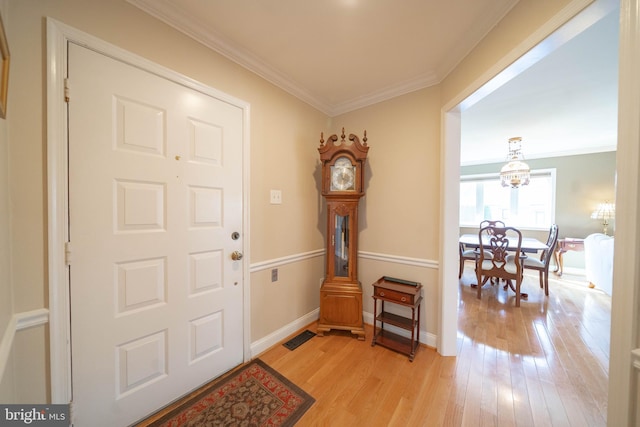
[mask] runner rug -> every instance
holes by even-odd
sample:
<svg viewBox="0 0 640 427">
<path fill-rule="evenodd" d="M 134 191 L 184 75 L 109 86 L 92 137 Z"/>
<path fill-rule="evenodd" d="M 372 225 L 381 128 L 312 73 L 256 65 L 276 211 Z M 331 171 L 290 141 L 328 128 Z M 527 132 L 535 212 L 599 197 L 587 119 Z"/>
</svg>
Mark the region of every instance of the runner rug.
<svg viewBox="0 0 640 427">
<path fill-rule="evenodd" d="M 169 427 L 234 426 L 293 426 L 316 400 L 261 360 L 256 359 L 233 373 L 209 384 L 195 392 L 176 407 L 163 414 L 152 417 L 137 426 Z"/>
</svg>

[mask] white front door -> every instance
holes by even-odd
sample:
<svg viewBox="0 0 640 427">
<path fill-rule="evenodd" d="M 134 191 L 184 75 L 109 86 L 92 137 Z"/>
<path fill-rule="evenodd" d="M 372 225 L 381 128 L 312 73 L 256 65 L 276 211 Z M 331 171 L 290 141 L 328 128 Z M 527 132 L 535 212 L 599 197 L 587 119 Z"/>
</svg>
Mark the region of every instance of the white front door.
<svg viewBox="0 0 640 427">
<path fill-rule="evenodd" d="M 241 108 L 72 43 L 69 48 L 69 230 L 71 246 L 70 275 L 73 413 L 76 426 L 126 426 L 144 417 L 200 385 L 243 362 L 243 261 L 232 260 L 232 251 L 242 251 L 242 166 L 243 112 Z"/>
</svg>

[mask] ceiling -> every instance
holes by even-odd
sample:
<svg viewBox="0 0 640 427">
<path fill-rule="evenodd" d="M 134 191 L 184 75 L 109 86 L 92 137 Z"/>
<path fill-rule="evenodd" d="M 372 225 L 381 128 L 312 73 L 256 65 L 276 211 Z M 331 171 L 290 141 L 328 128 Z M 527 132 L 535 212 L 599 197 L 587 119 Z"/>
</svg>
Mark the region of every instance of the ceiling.
<svg viewBox="0 0 640 427">
<path fill-rule="evenodd" d="M 517 0 L 276 0 L 127 0 L 127 1 L 254 72 L 332 117 L 368 105 L 439 83 L 474 47 L 515 4 Z"/>
<path fill-rule="evenodd" d="M 617 136 L 618 48 L 619 9 L 616 2 L 599 2 L 615 6 L 585 11 L 582 16 L 569 23 L 548 40 L 536 49 L 545 51 L 542 59 L 530 61 L 516 76 L 495 88 L 486 96 L 461 112 L 462 126 L 461 165 L 467 165 L 506 161 L 509 137 L 522 137 L 522 151 L 525 159 L 530 159 L 610 151 L 616 150 Z M 531 52 L 533 58 L 539 53 Z"/>
<path fill-rule="evenodd" d="M 126 0 L 130 3 L 259 75 L 331 117 L 439 83 L 511 9 L 518 0 L 334 0 Z M 572 34 L 520 68 L 518 75 L 493 86 L 489 95 L 477 96 L 463 106 L 461 164 L 471 164 L 505 160 L 508 137 L 519 136 L 523 138 L 523 151 L 526 158 L 583 152 L 615 150 L 617 111 L 617 10 L 618 0 L 596 0 L 595 4 L 608 3 L 607 10 Z"/>
</svg>

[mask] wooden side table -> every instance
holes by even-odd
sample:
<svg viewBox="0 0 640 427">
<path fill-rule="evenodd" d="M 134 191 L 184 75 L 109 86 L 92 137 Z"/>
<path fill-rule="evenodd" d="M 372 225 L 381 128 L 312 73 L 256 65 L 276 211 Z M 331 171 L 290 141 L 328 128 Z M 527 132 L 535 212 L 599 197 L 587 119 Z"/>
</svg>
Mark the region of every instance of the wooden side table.
<svg viewBox="0 0 640 427">
<path fill-rule="evenodd" d="M 563 273 L 563 254 L 569 251 L 584 252 L 584 239 L 574 238 L 565 238 L 561 239 L 558 239 L 555 254 L 556 268 L 554 272 L 560 277 Z"/>
<path fill-rule="evenodd" d="M 417 282 L 413 282 L 384 276 L 373 284 L 374 290 L 373 294 L 374 304 L 374 335 L 372 341 L 372 346 L 378 344 L 409 356 L 409 360 L 413 361 L 419 342 L 420 306 L 422 300 L 421 291 L 422 285 Z M 411 308 L 411 319 L 391 313 L 385 311 L 385 303 L 395 304 L 406 307 Z M 391 325 L 411 331 L 411 338 L 409 339 L 384 329 L 385 324 Z M 379 315 L 377 309 L 379 300 L 381 304 L 381 310 Z M 377 322 L 381 323 L 377 329 Z"/>
</svg>

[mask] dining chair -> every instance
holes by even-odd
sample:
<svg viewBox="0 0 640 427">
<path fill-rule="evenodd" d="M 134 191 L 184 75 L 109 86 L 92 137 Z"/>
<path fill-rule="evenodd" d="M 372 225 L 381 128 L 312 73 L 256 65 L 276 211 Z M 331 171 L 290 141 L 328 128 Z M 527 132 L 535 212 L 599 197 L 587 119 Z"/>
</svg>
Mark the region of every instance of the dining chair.
<svg viewBox="0 0 640 427">
<path fill-rule="evenodd" d="M 499 227 L 485 226 L 479 230 L 479 242 L 483 242 L 479 247 L 479 256 L 476 264 L 477 296 L 480 300 L 482 288 L 488 279 L 493 278 L 504 279 L 509 287 L 516 293 L 515 306 L 520 307 L 521 294 L 520 290 L 523 278 L 523 269 L 522 262 L 526 255 L 521 255 L 522 233 L 514 227 Z"/>
<path fill-rule="evenodd" d="M 477 248 L 468 248 L 463 244 L 459 242 L 459 279 L 462 277 L 464 269 L 464 263 L 468 260 L 472 261 L 476 261 L 478 256 L 478 252 Z M 480 228 L 488 226 L 492 226 L 505 227 L 505 222 L 498 220 L 483 220 L 480 224 Z"/>
<path fill-rule="evenodd" d="M 546 297 L 549 295 L 549 289 L 548 274 L 550 261 L 555 249 L 558 238 L 558 228 L 557 224 L 553 224 L 550 229 L 546 244 L 549 248 L 547 250 L 541 251 L 540 255 L 538 259 L 531 257 L 524 259 L 523 266 L 526 269 L 537 270 L 539 273 L 540 288 L 544 288 Z"/>
<path fill-rule="evenodd" d="M 471 248 L 467 249 L 463 243 L 459 243 L 459 280 L 463 274 L 465 261 L 470 260 L 475 261 L 478 254 L 477 250 Z"/>
<path fill-rule="evenodd" d="M 506 225 L 503 221 L 499 220 L 482 220 L 480 224 L 480 228 L 487 227 L 506 227 Z"/>
</svg>

